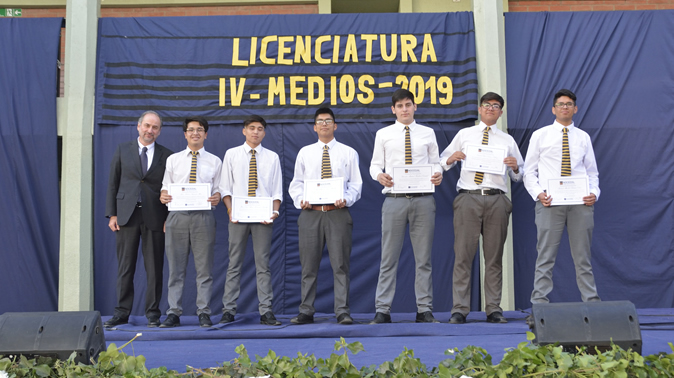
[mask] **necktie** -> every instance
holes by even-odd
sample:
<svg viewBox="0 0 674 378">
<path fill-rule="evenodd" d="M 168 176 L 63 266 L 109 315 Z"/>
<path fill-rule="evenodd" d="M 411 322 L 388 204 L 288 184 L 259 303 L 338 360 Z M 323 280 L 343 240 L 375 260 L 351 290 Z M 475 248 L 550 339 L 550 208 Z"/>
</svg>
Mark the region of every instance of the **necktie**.
<svg viewBox="0 0 674 378">
<path fill-rule="evenodd" d="M 410 134 L 410 130 L 409 126 L 405 126 L 405 165 L 411 165 L 412 163 L 411 141 Z"/>
<path fill-rule="evenodd" d="M 570 176 L 571 174 L 570 152 L 568 138 L 568 128 L 564 127 L 563 130 L 562 150 L 561 176 Z"/>
<path fill-rule="evenodd" d="M 326 144 L 323 149 L 322 161 L 321 170 L 321 179 L 327 179 L 332 178 L 331 170 L 330 159 L 328 151 L 328 147 Z"/>
<path fill-rule="evenodd" d="M 490 126 L 487 126 L 484 130 L 483 132 L 482 145 L 488 145 L 489 138 L 489 134 L 488 133 L 490 129 Z M 475 172 L 474 182 L 479 185 L 483 183 L 484 173 L 482 172 Z"/>
<path fill-rule="evenodd" d="M 257 172 L 256 155 L 256 151 L 253 149 L 251 149 L 251 154 L 252 154 L 249 165 L 249 169 L 248 192 L 248 197 L 256 197 L 256 190 L 258 186 Z"/>
<path fill-rule="evenodd" d="M 140 156 L 141 163 L 142 175 L 144 177 L 147 172 L 148 168 L 147 147 L 143 147 Z M 139 193 L 138 198 L 138 202 L 142 203 L 142 189 Z"/>
<path fill-rule="evenodd" d="M 189 179 L 189 183 L 196 183 L 197 175 L 197 157 L 198 151 L 191 151 L 192 156 L 190 174 Z"/>
<path fill-rule="evenodd" d="M 142 172 L 144 176 L 147 172 L 148 168 L 148 161 L 147 152 L 148 148 L 143 146 L 142 151 L 140 156 L 142 171 Z"/>
</svg>

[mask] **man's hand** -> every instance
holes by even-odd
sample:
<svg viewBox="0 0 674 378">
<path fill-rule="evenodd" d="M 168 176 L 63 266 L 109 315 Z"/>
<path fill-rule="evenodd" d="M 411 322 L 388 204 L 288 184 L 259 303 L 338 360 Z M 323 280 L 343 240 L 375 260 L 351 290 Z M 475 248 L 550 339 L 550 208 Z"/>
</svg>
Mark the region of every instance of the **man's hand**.
<svg viewBox="0 0 674 378">
<path fill-rule="evenodd" d="M 221 196 L 219 192 L 216 193 L 208 198 L 208 202 L 214 207 L 217 206 L 221 199 Z"/>
<path fill-rule="evenodd" d="M 541 192 L 538 196 L 539 201 L 545 206 L 547 207 L 551 206 L 552 198 L 552 197 L 547 195 L 547 193 L 543 192 Z"/>
<path fill-rule="evenodd" d="M 309 202 L 301 200 L 301 209 L 311 209 L 312 207 L 312 206 Z"/>
<path fill-rule="evenodd" d="M 432 183 L 437 186 L 442 182 L 442 177 L 443 179 L 442 173 L 438 172 L 437 172 L 432 175 L 431 180 Z"/>
<path fill-rule="evenodd" d="M 276 219 L 280 216 L 275 212 L 274 212 L 271 217 L 271 221 L 261 221 L 262 224 L 271 224 L 274 222 L 272 221 Z"/>
<path fill-rule="evenodd" d="M 336 202 L 334 204 L 336 208 L 340 209 L 345 207 L 346 205 L 346 201 L 343 199 L 338 199 L 340 200 L 336 200 Z"/>
<path fill-rule="evenodd" d="M 466 156 L 465 155 L 462 151 L 456 151 L 447 159 L 446 164 L 449 165 L 461 160 L 464 160 Z"/>
<path fill-rule="evenodd" d="M 392 177 L 389 174 L 385 173 L 379 173 L 377 177 L 377 181 L 382 185 L 386 187 L 392 187 L 393 185 Z"/>
<path fill-rule="evenodd" d="M 596 201 L 596 195 L 593 193 L 592 193 L 588 196 L 583 197 L 583 201 L 586 206 L 592 206 Z"/>
<path fill-rule="evenodd" d="M 119 231 L 120 228 L 117 222 L 117 216 L 111 216 L 109 222 L 109 228 L 114 232 Z"/>
<path fill-rule="evenodd" d="M 167 204 L 172 201 L 172 196 L 169 195 L 167 190 L 162 190 L 160 196 L 160 202 L 163 204 Z"/>
<path fill-rule="evenodd" d="M 503 163 L 513 170 L 513 171 L 516 175 L 519 171 L 519 168 L 517 164 L 517 159 L 514 157 L 506 157 L 505 159 L 504 157 Z"/>
</svg>

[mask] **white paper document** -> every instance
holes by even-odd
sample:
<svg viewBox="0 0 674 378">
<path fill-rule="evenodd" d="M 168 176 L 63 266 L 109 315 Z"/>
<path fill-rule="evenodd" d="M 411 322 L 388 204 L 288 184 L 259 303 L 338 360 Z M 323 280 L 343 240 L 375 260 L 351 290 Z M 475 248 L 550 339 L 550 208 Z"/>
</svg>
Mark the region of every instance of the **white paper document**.
<svg viewBox="0 0 674 378">
<path fill-rule="evenodd" d="M 394 184 L 391 191 L 393 193 L 431 193 L 435 192 L 435 185 L 430 181 L 433 174 L 433 165 L 427 164 L 429 165 L 412 165 L 394 166 L 391 172 Z"/>
<path fill-rule="evenodd" d="M 465 152 L 466 157 L 463 163 L 463 168 L 469 171 L 488 173 L 502 175 L 506 173 L 506 166 L 503 161 L 507 155 L 507 150 L 505 147 L 484 145 L 475 145 L 469 144 L 465 146 Z"/>
<path fill-rule="evenodd" d="M 271 218 L 273 213 L 273 199 L 270 197 L 244 197 L 232 196 L 232 220 L 244 223 L 258 223 L 263 221 L 272 222 Z"/>
<path fill-rule="evenodd" d="M 589 194 L 589 180 L 587 176 L 566 176 L 564 177 L 553 178 L 548 180 L 548 187 L 547 194 L 552 197 L 551 206 L 560 205 L 573 205 L 584 204 L 583 197 L 588 196 Z"/>
<path fill-rule="evenodd" d="M 172 200 L 168 204 L 168 210 L 172 211 L 207 210 L 211 210 L 211 203 L 207 200 L 211 195 L 211 183 L 198 183 L 186 184 L 170 184 L 168 188 L 168 194 L 172 196 Z"/>
<path fill-rule="evenodd" d="M 333 204 L 340 199 L 344 199 L 344 180 L 343 176 L 338 178 L 309 180 L 305 180 L 304 185 L 304 201 L 308 202 L 311 204 Z"/>
</svg>

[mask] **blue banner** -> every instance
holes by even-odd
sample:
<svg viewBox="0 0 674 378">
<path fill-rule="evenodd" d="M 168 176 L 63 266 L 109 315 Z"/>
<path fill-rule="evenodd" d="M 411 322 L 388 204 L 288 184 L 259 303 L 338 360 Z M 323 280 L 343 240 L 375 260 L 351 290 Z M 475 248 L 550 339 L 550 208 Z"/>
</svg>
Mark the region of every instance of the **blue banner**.
<svg viewBox="0 0 674 378">
<path fill-rule="evenodd" d="M 477 118 L 477 81 L 473 22 L 471 12 L 433 14 L 371 14 L 240 16 L 101 19 L 96 99 L 97 103 L 96 124 L 131 125 L 142 111 L 152 109 L 162 113 L 165 124 L 178 125 L 188 115 L 202 115 L 215 124 L 238 124 L 249 114 L 258 114 L 273 122 L 294 122 L 311 118 L 316 108 L 326 106 L 339 109 L 339 121 L 378 122 L 391 120 L 390 99 L 394 89 L 403 87 L 411 90 L 425 110 L 424 121 L 457 122 Z"/>
</svg>

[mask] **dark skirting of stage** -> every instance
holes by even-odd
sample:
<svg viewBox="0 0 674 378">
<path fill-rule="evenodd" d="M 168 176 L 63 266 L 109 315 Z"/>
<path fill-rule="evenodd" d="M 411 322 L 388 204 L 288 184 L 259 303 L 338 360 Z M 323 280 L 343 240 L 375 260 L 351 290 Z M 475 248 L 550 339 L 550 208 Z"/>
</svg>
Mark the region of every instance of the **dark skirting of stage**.
<svg viewBox="0 0 674 378">
<path fill-rule="evenodd" d="M 296 357 L 298 353 L 313 354 L 318 358 L 327 358 L 333 352 L 336 341 L 342 336 L 349 342 L 360 341 L 366 350 L 350 357 L 353 364 L 359 367 L 391 361 L 406 348 L 413 350 L 415 355 L 428 367 L 437 366 L 441 361 L 452 356 L 445 351 L 454 348 L 462 349 L 469 345 L 483 347 L 492 357 L 495 364 L 500 361 L 508 348 L 514 348 L 520 343 L 526 341 L 526 333 L 529 329 L 524 319 L 529 313 L 512 311 L 504 314 L 509 322 L 505 324 L 487 324 L 485 314 L 479 312 L 471 313 L 466 324 L 460 325 L 448 324 L 450 313 L 434 313 L 440 324 L 419 324 L 414 322 L 415 314 L 392 314 L 393 324 L 368 325 L 374 314 L 352 314 L 355 325 L 338 325 L 333 315 L 315 314 L 315 324 L 299 325 L 290 324 L 291 315 L 277 315 L 283 325 L 276 327 L 260 325 L 258 313 L 238 314 L 234 323 L 218 324 L 220 313 L 212 317 L 214 324 L 211 328 L 199 328 L 197 316 L 181 316 L 181 327 L 171 328 L 147 328 L 145 317 L 131 317 L 130 323 L 105 331 L 106 343 L 114 343 L 119 347 L 139 333 L 143 334 L 122 350 L 129 355 L 143 355 L 147 358 L 146 367 L 151 368 L 163 366 L 183 373 L 188 366 L 199 368 L 213 367 L 237 357 L 236 347 L 243 344 L 251 357 L 256 355 L 265 356 L 270 349 L 280 356 Z M 674 342 L 674 309 L 640 309 L 638 312 L 643 344 L 642 354 L 647 355 L 662 352 L 672 353 L 667 342 Z"/>
</svg>

